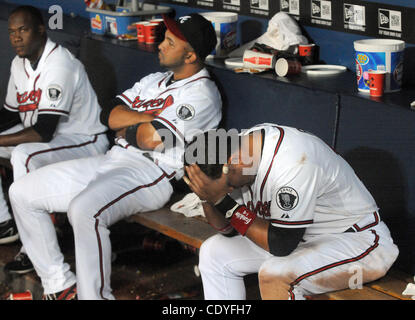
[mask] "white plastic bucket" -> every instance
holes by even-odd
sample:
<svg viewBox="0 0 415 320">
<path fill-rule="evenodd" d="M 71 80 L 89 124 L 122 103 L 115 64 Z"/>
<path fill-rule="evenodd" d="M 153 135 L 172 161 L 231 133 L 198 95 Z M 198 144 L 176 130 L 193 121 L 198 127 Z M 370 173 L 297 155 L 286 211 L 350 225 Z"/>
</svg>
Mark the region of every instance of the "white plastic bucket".
<svg viewBox="0 0 415 320">
<path fill-rule="evenodd" d="M 360 91 L 369 93 L 368 75 L 368 71 L 373 70 L 386 71 L 385 84 L 385 92 L 393 92 L 401 90 L 403 70 L 403 65 L 405 42 L 401 40 L 389 39 L 368 39 L 364 40 L 359 40 L 354 42 L 356 70 L 358 90 Z"/>
<path fill-rule="evenodd" d="M 235 49 L 237 45 L 237 25 L 238 15 L 237 13 L 223 12 L 206 12 L 202 13 L 199 13 L 212 23 L 216 32 L 217 39 L 217 43 L 216 48 L 212 51 L 211 55 L 218 57 L 226 57 L 228 53 Z"/>
</svg>

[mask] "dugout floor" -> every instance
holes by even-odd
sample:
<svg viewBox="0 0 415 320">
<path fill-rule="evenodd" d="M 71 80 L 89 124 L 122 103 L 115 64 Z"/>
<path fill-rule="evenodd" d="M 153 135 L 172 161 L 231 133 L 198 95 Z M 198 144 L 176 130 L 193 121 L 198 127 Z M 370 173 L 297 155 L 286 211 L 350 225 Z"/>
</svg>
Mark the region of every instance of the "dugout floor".
<svg viewBox="0 0 415 320">
<path fill-rule="evenodd" d="M 131 223 L 123 221 L 111 227 L 111 237 L 115 259 L 112 265 L 112 285 L 114 297 L 119 300 L 153 300 L 176 299 L 203 299 L 203 292 L 201 280 L 195 271 L 198 259 L 197 253 L 185 247 L 180 243 L 146 228 L 136 223 Z M 22 292 L 30 289 L 35 300 L 41 299 L 42 291 L 39 280 L 34 271 L 25 275 L 14 275 L 6 274 L 3 269 L 4 264 L 11 260 L 17 253 L 20 247 L 20 241 L 0 246 L 0 299 L 4 300 L 10 292 Z M 73 235 L 69 224 L 63 216 L 58 219 L 58 231 L 61 248 L 67 261 L 71 264 L 72 270 L 75 270 L 74 261 Z M 248 299 L 259 299 L 256 276 L 252 275 L 246 279 Z"/>
</svg>

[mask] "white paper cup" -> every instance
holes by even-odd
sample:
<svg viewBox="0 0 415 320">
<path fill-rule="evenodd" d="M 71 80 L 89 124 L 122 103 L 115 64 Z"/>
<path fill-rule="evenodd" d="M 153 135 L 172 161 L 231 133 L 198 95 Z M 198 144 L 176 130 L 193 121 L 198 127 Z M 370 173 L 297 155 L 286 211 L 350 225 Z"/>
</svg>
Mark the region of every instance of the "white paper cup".
<svg viewBox="0 0 415 320">
<path fill-rule="evenodd" d="M 243 57 L 243 63 L 244 67 L 251 68 L 271 69 L 274 68 L 276 57 L 275 59 L 275 55 L 260 52 L 251 50 L 245 50 Z"/>
<path fill-rule="evenodd" d="M 289 60 L 284 58 L 280 58 L 276 61 L 275 68 L 276 74 L 281 77 L 284 77 L 288 75 L 295 74 L 299 74 L 301 71 L 301 64 L 299 61 L 295 60 Z"/>
</svg>

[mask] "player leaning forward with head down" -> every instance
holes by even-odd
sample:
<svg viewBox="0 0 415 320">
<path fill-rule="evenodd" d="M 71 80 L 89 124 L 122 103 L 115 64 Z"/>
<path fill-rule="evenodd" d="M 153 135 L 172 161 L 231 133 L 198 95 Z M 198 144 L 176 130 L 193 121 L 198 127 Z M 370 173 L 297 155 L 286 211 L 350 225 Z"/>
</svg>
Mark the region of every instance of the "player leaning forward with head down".
<svg viewBox="0 0 415 320">
<path fill-rule="evenodd" d="M 17 54 L 11 65 L 11 71 L 4 108 L 0 112 L 0 157 L 10 159 L 13 167 L 14 181 L 40 167 L 60 161 L 96 155 L 104 153 L 108 147 L 108 141 L 105 133 L 107 129 L 99 120 L 101 110 L 95 93 L 89 81 L 83 65 L 68 50 L 53 42 L 47 36 L 46 29 L 39 10 L 30 6 L 20 6 L 12 11 L 8 20 L 8 32 L 11 45 Z M 7 243 L 18 239 L 18 234 L 1 189 L 0 190 L 0 243 Z M 33 269 L 23 250 L 15 260 L 6 265 L 6 269 L 11 272 L 23 273 Z"/>
<path fill-rule="evenodd" d="M 260 292 L 263 299 L 303 299 L 307 295 L 317 294 L 346 288 L 359 282 L 363 283 L 377 279 L 385 274 L 398 256 L 398 248 L 392 241 L 388 228 L 381 220 L 375 201 L 349 165 L 320 139 L 312 135 L 293 128 L 269 124 L 255 126 L 240 135 L 240 143 L 235 147 L 228 146 L 229 153 L 220 164 L 205 165 L 208 155 L 211 163 L 220 163 L 220 158 L 215 160 L 215 149 L 207 147 L 210 153 L 198 147 L 197 141 L 189 146 L 186 152 L 186 160 L 192 162 L 192 156 L 199 162 L 186 166 L 187 175 L 185 179 L 191 188 L 204 201 L 203 206 L 208 222 L 221 232 L 202 243 L 199 265 L 206 299 L 244 299 L 246 294 L 243 279 L 246 274 L 259 273 Z M 361 275 L 361 279 L 350 280 L 354 274 Z"/>
<path fill-rule="evenodd" d="M 182 160 L 185 140 L 191 139 L 193 130 L 205 130 L 217 127 L 221 118 L 221 98 L 218 90 L 204 66 L 204 58 L 215 48 L 216 36 L 212 24 L 201 16 L 196 14 L 174 20 L 166 17 L 165 22 L 167 29 L 164 40 L 159 46 L 159 63 L 171 71 L 151 74 L 143 78 L 130 89 L 121 94 L 104 109 L 101 120 L 117 133 L 116 144 L 105 155 L 51 165 L 29 174 L 12 185 L 9 193 L 21 238 L 40 278 L 46 294 L 51 298 L 60 298 L 64 292 L 77 290 L 79 299 L 113 299 L 110 283 L 111 269 L 111 246 L 108 227 L 118 221 L 138 212 L 154 210 L 163 206 L 169 199 L 173 191 L 171 180 L 182 177 L 184 172 Z M 76 259 L 76 276 L 71 272 L 58 247 L 54 228 L 46 213 L 50 210 L 67 213 L 74 232 Z"/>
</svg>

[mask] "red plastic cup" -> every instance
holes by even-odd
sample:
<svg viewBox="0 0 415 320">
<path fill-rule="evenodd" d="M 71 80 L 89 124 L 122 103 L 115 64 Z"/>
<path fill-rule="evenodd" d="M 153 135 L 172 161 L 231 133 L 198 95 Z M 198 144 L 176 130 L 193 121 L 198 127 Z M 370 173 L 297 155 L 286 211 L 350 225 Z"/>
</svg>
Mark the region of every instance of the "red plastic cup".
<svg viewBox="0 0 415 320">
<path fill-rule="evenodd" d="M 298 44 L 299 55 L 305 57 L 309 57 L 313 55 L 314 54 L 314 50 L 315 44 L 300 44 L 299 46 Z"/>
<path fill-rule="evenodd" d="M 300 62 L 296 60 L 290 60 L 283 58 L 279 58 L 275 64 L 275 70 L 277 75 L 281 77 L 282 77 L 293 74 L 299 74 L 301 71 L 301 67 L 302 67 Z"/>
<path fill-rule="evenodd" d="M 382 96 L 384 92 L 385 76 L 386 72 L 384 71 L 379 71 L 375 70 L 377 71 L 368 71 L 368 78 L 369 82 L 370 94 L 373 97 L 380 97 Z"/>
<path fill-rule="evenodd" d="M 27 290 L 27 291 L 20 293 L 11 293 L 8 298 L 8 300 L 33 300 L 33 297 L 31 291 Z"/>
<path fill-rule="evenodd" d="M 136 22 L 137 37 L 137 41 L 141 43 L 145 43 L 145 32 L 144 27 L 147 23 L 148 24 L 150 23 L 146 21 Z"/>
<path fill-rule="evenodd" d="M 151 44 L 156 42 L 157 30 L 158 23 L 149 23 L 144 25 L 145 43 L 147 44 Z"/>
</svg>

